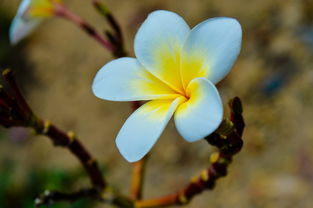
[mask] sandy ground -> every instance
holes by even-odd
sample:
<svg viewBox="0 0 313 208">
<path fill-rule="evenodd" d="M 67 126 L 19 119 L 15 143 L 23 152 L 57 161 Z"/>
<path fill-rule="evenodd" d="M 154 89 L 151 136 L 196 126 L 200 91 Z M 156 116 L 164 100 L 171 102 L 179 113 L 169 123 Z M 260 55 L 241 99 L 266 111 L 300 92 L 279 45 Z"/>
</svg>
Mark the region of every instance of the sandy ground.
<svg viewBox="0 0 313 208">
<path fill-rule="evenodd" d="M 133 55 L 133 37 L 138 27 L 150 11 L 158 9 L 165 9 L 177 12 L 192 26 L 210 17 L 219 16 L 228 16 L 237 18 L 243 26 L 243 44 L 241 54 L 235 66 L 229 75 L 218 87 L 225 103 L 234 96 L 241 96 L 244 106 L 244 113 L 247 125 L 244 137 L 245 145 L 242 151 L 234 160 L 227 177 L 219 181 L 215 191 L 206 192 L 197 197 L 186 207 L 195 208 L 213 207 L 218 208 L 234 207 L 241 208 L 289 208 L 293 207 L 310 208 L 313 203 L 313 131 L 311 127 L 313 120 L 313 96 L 312 92 L 313 76 L 312 32 L 313 2 L 308 0 L 293 1 L 289 0 L 274 1 L 270 0 L 236 0 L 232 1 L 222 0 L 118 0 L 112 1 L 106 0 L 107 4 L 120 22 L 124 31 L 128 52 Z M 109 170 L 107 179 L 127 194 L 131 167 L 119 154 L 115 146 L 114 138 L 125 120 L 131 112 L 128 103 L 109 102 L 97 99 L 91 92 L 91 85 L 94 75 L 101 66 L 112 59 L 109 53 L 77 28 L 64 20 L 52 19 L 42 24 L 31 38 L 24 44 L 28 66 L 27 73 L 31 73 L 29 80 L 23 79 L 25 71 L 19 70 L 18 75 L 23 82 L 23 88 L 32 107 L 37 114 L 50 120 L 65 130 L 73 130 L 101 163 L 106 164 Z M 151 153 L 147 171 L 147 181 L 145 185 L 146 197 L 158 196 L 175 191 L 188 182 L 190 178 L 209 165 L 208 157 L 212 149 L 203 141 L 190 144 L 182 139 L 171 122 Z M 19 177 L 23 177 L 22 172 L 38 167 L 51 168 L 55 167 L 74 168 L 79 165 L 75 158 L 65 150 L 53 147 L 45 137 L 31 136 L 28 143 L 21 146 L 9 141 L 2 141 L 0 153 L 21 162 Z M 100 29 L 107 27 L 101 17 L 95 13 L 88 1 L 67 0 L 66 4 L 76 12 Z M 13 16 L 18 0 L 3 0 L 0 6 L 8 9 Z M 98 207 L 108 207 L 106 204 Z"/>
</svg>

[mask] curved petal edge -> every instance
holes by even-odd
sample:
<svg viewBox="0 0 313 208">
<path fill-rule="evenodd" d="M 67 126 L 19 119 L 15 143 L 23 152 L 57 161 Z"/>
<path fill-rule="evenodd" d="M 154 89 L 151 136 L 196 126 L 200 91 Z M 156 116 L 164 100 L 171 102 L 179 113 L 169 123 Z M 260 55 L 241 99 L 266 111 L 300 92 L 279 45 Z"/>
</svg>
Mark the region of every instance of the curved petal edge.
<svg viewBox="0 0 313 208">
<path fill-rule="evenodd" d="M 223 107 L 221 99 L 219 94 L 215 86 L 208 80 L 204 78 L 196 78 L 190 82 L 187 91 L 190 97 L 188 101 L 180 105 L 175 113 L 174 118 L 176 127 L 178 131 L 187 142 L 193 142 L 203 138 L 208 135 L 212 133 L 217 129 L 221 122 L 223 118 Z"/>
<path fill-rule="evenodd" d="M 178 98 L 174 100 L 160 100 L 150 101 L 142 106 L 138 109 L 128 118 L 118 134 L 116 140 L 116 144 L 120 152 L 125 159 L 130 162 L 134 162 L 139 160 L 147 154 L 160 136 L 173 114 L 177 107 L 185 99 L 181 98 Z"/>
</svg>

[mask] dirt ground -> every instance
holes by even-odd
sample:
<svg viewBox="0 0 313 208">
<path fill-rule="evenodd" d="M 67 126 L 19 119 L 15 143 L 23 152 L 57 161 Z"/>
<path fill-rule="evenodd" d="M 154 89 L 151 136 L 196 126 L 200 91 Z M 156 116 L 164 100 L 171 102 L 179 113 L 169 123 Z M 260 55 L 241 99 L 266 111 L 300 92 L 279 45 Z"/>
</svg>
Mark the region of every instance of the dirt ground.
<svg viewBox="0 0 313 208">
<path fill-rule="evenodd" d="M 214 190 L 197 196 L 186 208 L 224 208 L 228 207 L 243 208 L 311 208 L 313 203 L 313 109 L 313 69 L 313 1 L 309 0 L 249 0 L 184 0 L 105 0 L 108 6 L 118 19 L 123 29 L 128 52 L 133 55 L 133 38 L 138 28 L 149 12 L 159 9 L 170 10 L 182 15 L 191 27 L 208 18 L 218 16 L 236 17 L 243 27 L 243 44 L 241 54 L 229 76 L 218 86 L 225 105 L 230 98 L 238 96 L 242 99 L 244 106 L 244 116 L 246 120 L 246 129 L 244 135 L 245 146 L 240 154 L 235 157 L 227 177 L 220 180 Z M 91 91 L 91 84 L 97 70 L 112 58 L 110 54 L 76 27 L 61 19 L 51 19 L 43 23 L 23 45 L 25 52 L 23 58 L 27 60 L 27 69 L 16 72 L 29 101 L 35 112 L 42 117 L 50 120 L 64 130 L 73 130 L 98 160 L 108 168 L 107 179 L 124 193 L 128 193 L 131 165 L 120 156 L 115 145 L 115 136 L 131 111 L 128 103 L 104 101 L 96 98 Z M 173 192 L 186 184 L 191 178 L 209 165 L 209 155 L 212 150 L 204 141 L 189 144 L 182 139 L 171 122 L 160 139 L 154 147 L 149 161 L 145 186 L 145 197 L 154 197 Z M 58 168 L 71 169 L 80 165 L 75 158 L 64 149 L 56 148 L 44 137 L 30 135 L 26 142 L 21 145 L 10 140 L 0 140 L 0 158 L 11 158 L 19 163 L 19 170 L 14 173 L 19 180 L 23 180 L 23 173 L 35 168 Z M 69 7 L 99 29 L 108 28 L 101 16 L 96 13 L 88 1 L 63 0 Z M 5 8 L 13 16 L 18 4 L 19 0 L 1 0 L 0 7 Z M 98 207 L 109 207 L 99 203 Z"/>
</svg>

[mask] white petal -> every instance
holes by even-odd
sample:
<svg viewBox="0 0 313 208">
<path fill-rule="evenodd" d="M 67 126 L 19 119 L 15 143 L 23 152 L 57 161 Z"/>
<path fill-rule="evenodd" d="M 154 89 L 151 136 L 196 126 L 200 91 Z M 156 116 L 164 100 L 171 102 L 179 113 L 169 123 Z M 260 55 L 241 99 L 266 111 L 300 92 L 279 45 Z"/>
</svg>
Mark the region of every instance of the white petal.
<svg viewBox="0 0 313 208">
<path fill-rule="evenodd" d="M 151 13 L 144 22 L 136 34 L 134 46 L 136 56 L 141 64 L 143 64 L 145 68 L 160 79 L 164 81 L 174 89 L 180 91 L 182 90 L 182 86 L 180 74 L 180 56 L 183 45 L 190 31 L 189 27 L 183 19 L 182 17 L 172 12 L 160 10 L 162 11 L 156 11 Z"/>
<path fill-rule="evenodd" d="M 210 134 L 216 130 L 221 122 L 223 117 L 223 108 L 222 104 L 221 99 L 217 90 L 213 84 L 208 80 L 204 78 L 197 78 L 192 80 L 187 88 L 187 92 L 190 97 L 188 101 L 180 105 L 175 113 L 174 117 L 176 126 L 179 132 L 183 137 L 186 140 L 190 142 L 196 141 Z"/>
<path fill-rule="evenodd" d="M 182 74 L 185 87 L 193 79 L 197 77 L 207 77 L 211 82 L 216 83 L 225 77 L 229 72 L 239 54 L 241 46 L 242 32 L 240 24 L 236 19 L 223 17 L 209 19 L 199 24 L 193 28 L 188 37 L 183 49 L 182 56 Z"/>
<path fill-rule="evenodd" d="M 21 2 L 17 11 L 17 15 L 18 15 L 22 16 L 26 11 L 27 10 L 29 5 L 30 5 L 31 1 L 32 0 L 22 0 L 22 2 Z"/>
<path fill-rule="evenodd" d="M 25 19 L 25 14 L 31 2 L 31 0 L 23 0 L 20 5 L 17 12 L 16 16 L 14 18 L 10 27 L 9 35 L 11 44 L 15 44 L 17 43 L 25 37 L 29 35 L 38 25 L 41 21 L 42 20 L 36 19 Z"/>
<path fill-rule="evenodd" d="M 151 101 L 145 104 L 135 111 L 127 120 L 121 129 L 118 135 L 116 140 L 116 144 L 120 152 L 126 160 L 130 162 L 134 162 L 139 160 L 147 154 L 160 136 L 173 114 L 178 105 L 183 101 L 183 98 L 178 98 L 174 100 L 159 100 Z"/>
<path fill-rule="evenodd" d="M 34 29 L 40 24 L 41 20 L 37 19 L 26 20 L 24 19 L 20 16 L 16 16 L 13 20 L 11 25 L 10 28 L 9 35 L 11 44 L 16 44 L 24 38 L 33 32 Z"/>
<path fill-rule="evenodd" d="M 94 94 L 98 97 L 102 99 L 116 101 L 129 101 L 140 100 L 163 99 L 176 98 L 177 96 L 173 90 L 171 89 L 161 81 L 145 70 L 136 59 L 132 58 L 121 58 L 112 61 L 103 66 L 98 72 L 93 82 L 92 89 Z"/>
</svg>

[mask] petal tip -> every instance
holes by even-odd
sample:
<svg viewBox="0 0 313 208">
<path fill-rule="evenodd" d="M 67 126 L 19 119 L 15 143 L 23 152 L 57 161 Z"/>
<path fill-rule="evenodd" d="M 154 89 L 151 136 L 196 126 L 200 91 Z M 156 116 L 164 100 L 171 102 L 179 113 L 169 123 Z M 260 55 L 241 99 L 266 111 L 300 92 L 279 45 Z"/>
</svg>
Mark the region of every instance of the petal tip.
<svg viewBox="0 0 313 208">
<path fill-rule="evenodd" d="M 18 22 L 16 18 L 17 17 L 15 17 L 12 22 L 9 29 L 9 37 L 10 43 L 11 45 L 15 45 L 22 39 L 18 34 L 17 32 L 18 28 L 17 26 Z"/>
<path fill-rule="evenodd" d="M 228 17 L 224 17 L 225 21 L 227 21 L 227 24 L 228 22 L 230 28 L 232 28 L 232 31 L 237 31 L 237 33 L 241 40 L 242 34 L 242 28 L 240 23 L 236 18 Z"/>
<path fill-rule="evenodd" d="M 242 28 L 240 22 L 235 18 L 230 18 L 230 20 L 231 20 L 234 27 L 236 27 L 236 28 L 238 31 L 241 37 L 242 35 Z"/>
<path fill-rule="evenodd" d="M 126 160 L 131 163 L 136 162 L 143 158 L 146 155 L 139 154 L 138 152 L 136 153 L 129 151 L 129 150 L 125 144 L 124 142 L 119 142 L 121 141 L 118 136 L 115 142 L 118 149 L 120 153 L 123 157 Z"/>
<path fill-rule="evenodd" d="M 154 11 L 150 13 L 149 13 L 148 17 L 152 17 L 158 15 L 172 15 L 179 16 L 179 15 L 173 12 L 166 10 L 156 10 Z"/>
<path fill-rule="evenodd" d="M 188 135 L 182 135 L 182 136 L 186 142 L 192 143 L 200 140 L 208 136 L 213 133 L 217 128 L 218 130 L 218 128 L 221 123 L 223 119 L 223 116 L 220 116 L 220 118 L 216 118 L 217 122 L 216 121 L 215 125 L 211 125 L 211 131 L 201 135 L 200 136 L 195 134 L 193 136 L 192 134 Z"/>
<path fill-rule="evenodd" d="M 13 46 L 14 45 L 18 43 L 33 32 L 36 27 L 38 26 L 41 21 L 40 19 L 35 19 L 27 20 L 27 21 L 22 18 L 23 17 L 16 15 L 18 16 L 15 16 L 11 24 L 9 31 L 9 36 L 10 42 Z"/>
</svg>

